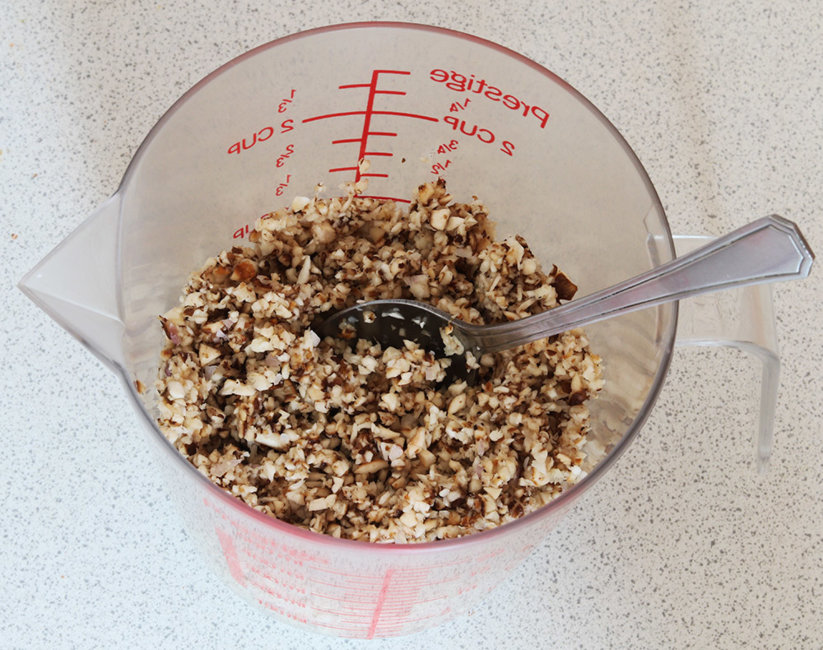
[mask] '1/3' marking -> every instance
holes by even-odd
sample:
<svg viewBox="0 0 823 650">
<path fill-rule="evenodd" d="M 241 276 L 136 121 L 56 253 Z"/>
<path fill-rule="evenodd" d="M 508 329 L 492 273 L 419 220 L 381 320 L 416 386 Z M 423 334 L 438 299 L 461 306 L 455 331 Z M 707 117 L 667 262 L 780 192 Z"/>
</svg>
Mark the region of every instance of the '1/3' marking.
<svg viewBox="0 0 823 650">
<path fill-rule="evenodd" d="M 282 196 L 285 190 L 288 186 L 290 181 L 290 175 L 287 175 L 285 181 L 280 183 L 275 190 L 276 196 Z"/>
<path fill-rule="evenodd" d="M 295 95 L 295 89 L 291 89 L 289 97 L 283 98 L 278 107 L 278 112 L 281 113 L 285 112 L 293 99 Z"/>
</svg>

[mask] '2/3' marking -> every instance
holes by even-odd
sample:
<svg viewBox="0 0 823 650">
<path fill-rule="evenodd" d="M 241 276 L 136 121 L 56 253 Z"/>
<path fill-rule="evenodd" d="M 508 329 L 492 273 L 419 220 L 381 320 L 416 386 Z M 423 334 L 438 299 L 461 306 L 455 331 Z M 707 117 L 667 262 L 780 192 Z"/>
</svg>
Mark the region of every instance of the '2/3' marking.
<svg viewBox="0 0 823 650">
<path fill-rule="evenodd" d="M 276 160 L 276 167 L 282 167 L 285 163 L 286 159 L 287 159 L 293 154 L 294 150 L 294 144 L 288 144 L 284 153 L 279 156 Z"/>
</svg>

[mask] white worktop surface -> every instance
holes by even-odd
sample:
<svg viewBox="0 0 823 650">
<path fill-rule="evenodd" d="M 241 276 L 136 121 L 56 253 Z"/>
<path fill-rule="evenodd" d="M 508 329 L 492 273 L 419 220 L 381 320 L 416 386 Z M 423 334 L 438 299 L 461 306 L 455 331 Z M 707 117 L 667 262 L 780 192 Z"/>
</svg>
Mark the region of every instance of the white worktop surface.
<svg viewBox="0 0 823 650">
<path fill-rule="evenodd" d="M 49 2 L 10 1 L 0 10 L 0 219 L 2 377 L 4 460 L 0 485 L 0 648 L 423 648 L 823 648 L 823 273 L 817 267 L 809 280 L 774 287 L 782 362 L 774 452 L 769 473 L 757 474 L 752 463 L 756 369 L 743 354 L 721 349 L 680 349 L 653 415 L 632 447 L 511 578 L 466 617 L 406 639 L 357 643 L 316 636 L 279 624 L 232 595 L 204 568 L 160 481 L 133 412 L 113 375 L 15 289 L 18 279 L 114 191 L 137 145 L 167 107 L 202 76 L 250 48 L 289 33 L 326 24 L 371 19 L 415 21 L 473 33 L 522 52 L 566 79 L 609 117 L 632 145 L 656 186 L 675 232 L 717 235 L 765 214 L 778 213 L 799 223 L 813 247 L 823 251 L 823 10 L 819 2 L 762 1 L 716 2 L 488 2 L 211 2 Z"/>
</svg>

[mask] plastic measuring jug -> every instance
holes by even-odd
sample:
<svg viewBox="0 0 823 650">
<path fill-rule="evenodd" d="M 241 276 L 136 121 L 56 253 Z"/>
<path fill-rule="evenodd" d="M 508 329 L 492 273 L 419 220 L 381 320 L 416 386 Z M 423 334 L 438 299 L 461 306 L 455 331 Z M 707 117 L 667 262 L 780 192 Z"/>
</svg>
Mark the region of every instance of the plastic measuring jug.
<svg viewBox="0 0 823 650">
<path fill-rule="evenodd" d="M 541 66 L 495 44 L 453 31 L 407 24 L 373 23 L 340 25 L 297 34 L 257 48 L 212 73 L 184 95 L 153 128 L 133 158 L 116 193 L 21 281 L 27 294 L 115 370 L 139 416 L 191 534 L 213 566 L 237 592 L 286 621 L 334 635 L 357 637 L 394 636 L 431 626 L 471 607 L 527 555 L 579 496 L 609 468 L 641 427 L 662 385 L 675 341 L 678 305 L 668 304 L 592 325 L 587 331 L 593 348 L 605 359 L 606 386 L 591 406 L 592 424 L 585 478 L 546 507 L 515 522 L 461 539 L 409 545 L 372 544 L 337 539 L 309 532 L 262 515 L 214 486 L 180 455 L 156 428 L 153 386 L 163 339 L 157 317 L 174 305 L 189 273 L 219 251 L 245 241 L 255 218 L 290 203 L 295 195 L 337 195 L 341 182 L 368 179 L 367 195 L 407 202 L 418 184 L 443 176 L 457 201 L 479 195 L 498 224 L 498 235 L 522 234 L 543 264 L 556 264 L 573 278 L 583 295 L 672 259 L 675 246 L 657 194 L 634 153 L 606 118 L 574 89 Z M 773 331 L 760 335 L 773 348 Z"/>
</svg>

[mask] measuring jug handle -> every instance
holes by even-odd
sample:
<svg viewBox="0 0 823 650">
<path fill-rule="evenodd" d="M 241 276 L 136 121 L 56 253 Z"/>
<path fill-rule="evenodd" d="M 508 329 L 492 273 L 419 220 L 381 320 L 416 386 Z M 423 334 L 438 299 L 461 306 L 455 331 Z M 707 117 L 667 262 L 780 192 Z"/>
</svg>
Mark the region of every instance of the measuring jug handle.
<svg viewBox="0 0 823 650">
<path fill-rule="evenodd" d="M 718 240 L 707 237 L 674 237 L 680 257 L 668 265 L 679 269 L 683 282 L 672 281 L 664 290 L 688 299 L 681 301 L 676 341 L 678 345 L 718 345 L 740 349 L 761 362 L 760 410 L 755 442 L 757 467 L 762 471 L 767 468 L 772 449 L 774 421 L 780 365 L 770 287 L 762 282 L 807 276 L 815 256 L 795 224 L 779 216 L 773 215 L 754 222 Z M 714 289 L 729 288 L 734 290 L 711 294 L 688 289 L 690 284 L 706 285 L 711 278 L 704 271 L 695 274 L 690 267 L 695 260 L 713 258 L 714 264 L 709 273 L 714 276 Z M 654 304 L 656 296 L 651 292 L 648 303 Z"/>
<path fill-rule="evenodd" d="M 680 301 L 676 342 L 677 347 L 721 347 L 737 349 L 745 353 L 749 359 L 760 364 L 760 386 L 755 388 L 759 401 L 759 410 L 754 438 L 756 468 L 761 471 L 767 470 L 772 452 L 780 370 L 780 360 L 771 287 L 767 284 L 756 284 L 744 287 L 700 295 Z M 713 236 L 687 235 L 673 235 L 677 256 L 683 256 L 715 240 Z"/>
<path fill-rule="evenodd" d="M 118 306 L 117 278 L 118 234 L 120 203 L 119 195 L 115 194 L 102 204 L 73 232 L 22 278 L 18 285 L 22 292 L 105 363 L 113 368 L 123 364 L 122 337 L 124 329 Z"/>
</svg>

